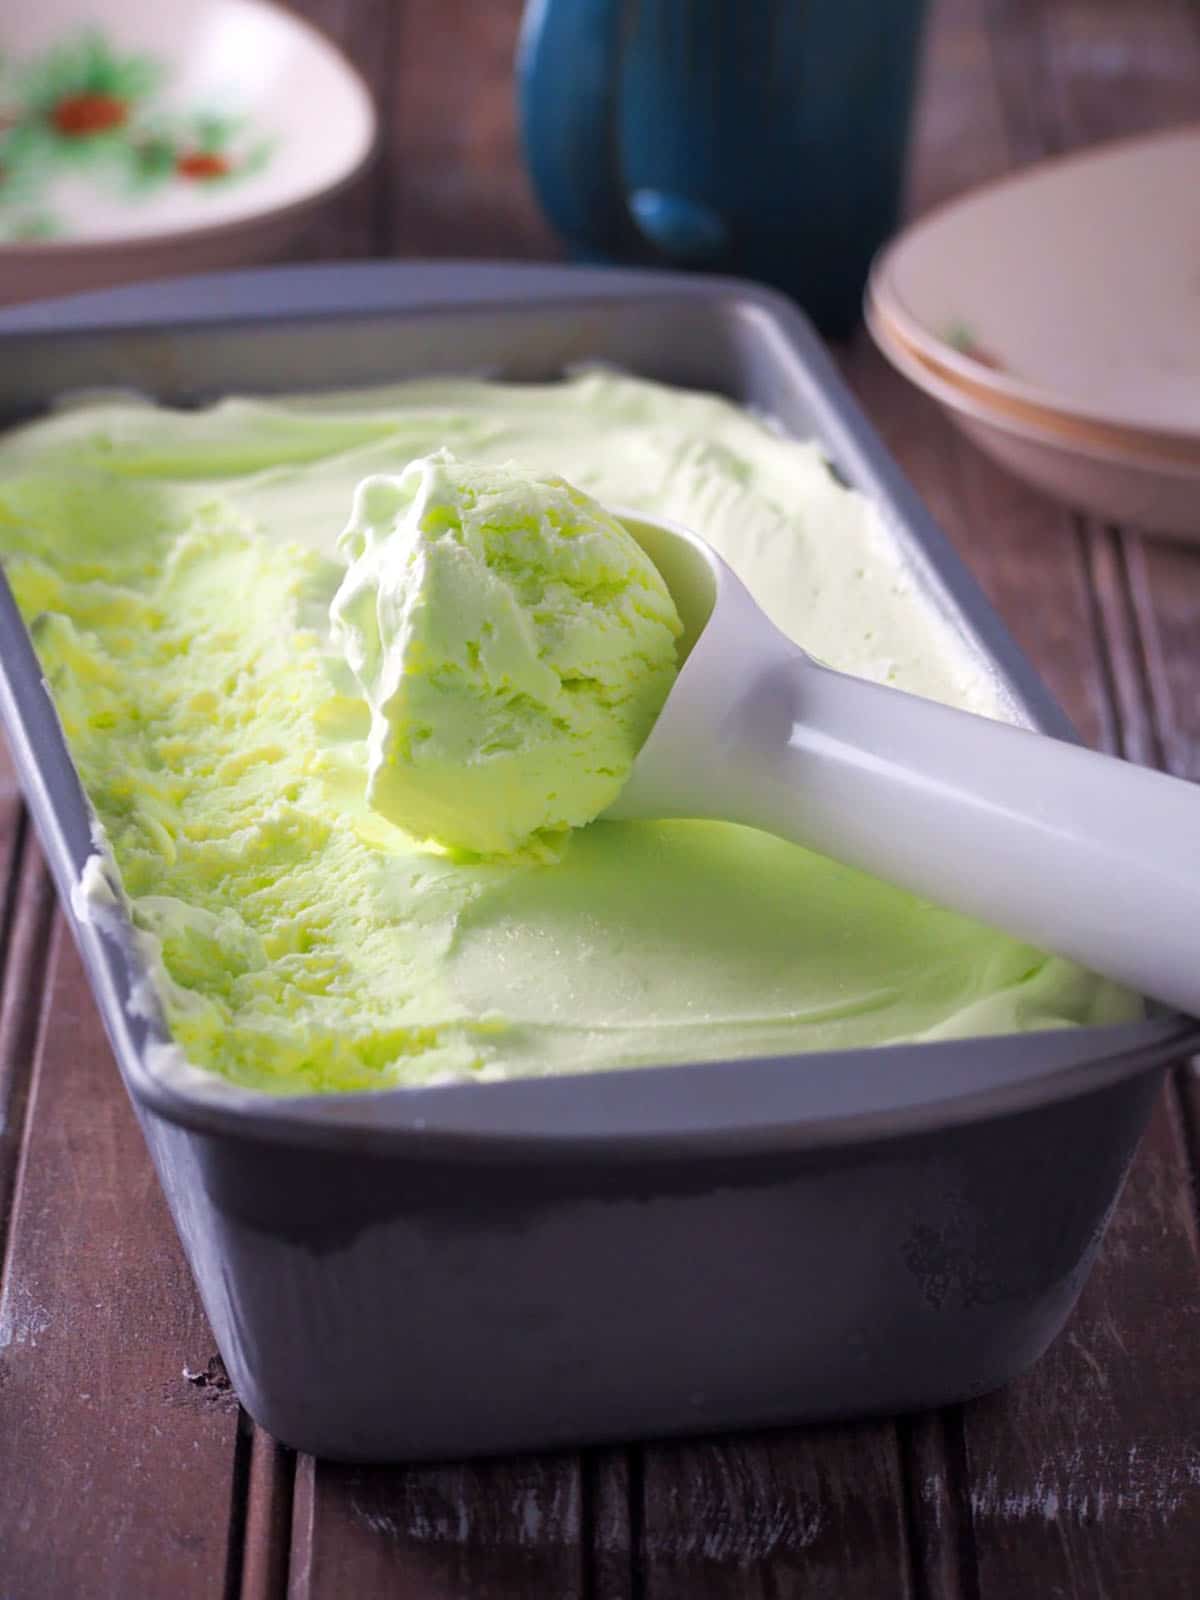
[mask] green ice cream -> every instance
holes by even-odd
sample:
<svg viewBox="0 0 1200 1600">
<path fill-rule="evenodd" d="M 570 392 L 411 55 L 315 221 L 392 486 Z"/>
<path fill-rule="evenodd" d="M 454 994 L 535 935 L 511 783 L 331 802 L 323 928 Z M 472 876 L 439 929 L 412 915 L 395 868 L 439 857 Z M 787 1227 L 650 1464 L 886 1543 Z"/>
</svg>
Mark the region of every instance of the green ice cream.
<svg viewBox="0 0 1200 1600">
<path fill-rule="evenodd" d="M 675 678 L 679 617 L 661 576 L 630 534 L 596 502 L 560 479 L 504 467 L 470 468 L 444 452 L 412 462 L 399 477 L 371 476 L 360 485 L 340 548 L 351 564 L 331 606 L 333 641 L 341 647 L 370 708 L 367 803 L 412 835 L 482 855 L 557 856 L 560 836 L 591 821 L 616 798 Z"/>
<path fill-rule="evenodd" d="M 517 459 L 536 473 L 560 473 L 602 502 L 648 509 L 702 530 L 783 629 L 833 665 L 994 716 L 1011 714 L 988 672 L 919 589 L 873 507 L 835 482 L 814 447 L 786 439 L 728 402 L 597 373 L 562 384 L 520 387 L 453 379 L 356 394 L 226 403 L 187 414 L 120 400 L 92 401 L 0 440 L 0 546 L 182 1052 L 198 1067 L 271 1092 L 366 1088 L 858 1046 L 1118 1020 L 1139 1014 L 1139 1001 L 1078 968 L 779 840 L 723 823 L 595 823 L 572 833 L 556 863 L 467 859 L 432 851 L 367 804 L 372 713 L 329 630 L 329 605 L 348 573 L 335 548 L 363 479 L 402 476 L 409 462 L 444 447 L 487 468 Z M 103 915 L 105 876 L 93 863 L 77 901 Z"/>
</svg>

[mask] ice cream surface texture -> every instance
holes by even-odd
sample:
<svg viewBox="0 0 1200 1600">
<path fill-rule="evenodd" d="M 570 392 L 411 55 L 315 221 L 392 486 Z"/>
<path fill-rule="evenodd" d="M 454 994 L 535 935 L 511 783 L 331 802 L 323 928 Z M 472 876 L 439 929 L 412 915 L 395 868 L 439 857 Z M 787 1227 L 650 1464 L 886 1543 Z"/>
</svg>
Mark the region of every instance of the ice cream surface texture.
<svg viewBox="0 0 1200 1600">
<path fill-rule="evenodd" d="M 470 860 L 432 850 L 367 804 L 371 711 L 329 628 L 329 606 L 354 564 L 336 546 L 363 480 L 402 478 L 409 463 L 445 447 L 483 472 L 516 460 L 534 476 L 559 473 L 602 503 L 652 511 L 703 531 L 783 630 L 830 664 L 989 715 L 1012 715 L 989 672 L 924 594 L 874 507 L 836 482 L 815 447 L 787 439 L 729 402 L 599 372 L 543 387 L 445 379 L 348 394 L 228 402 L 184 414 L 129 400 L 91 400 L 0 439 L 0 551 L 112 854 L 175 1038 L 192 1063 L 247 1086 L 286 1094 L 830 1049 L 1119 1020 L 1139 1014 L 1139 1001 L 1073 966 L 785 842 L 724 823 L 598 823 L 572 832 L 558 862 Z M 75 898 L 102 914 L 104 877 L 94 872 Z"/>
<path fill-rule="evenodd" d="M 341 647 L 370 709 L 367 799 L 370 806 L 413 836 L 484 856 L 557 857 L 567 830 L 589 823 L 616 798 L 674 680 L 680 621 L 663 579 L 631 535 L 598 503 L 561 479 L 505 467 L 470 468 L 444 451 L 412 462 L 399 476 L 370 476 L 357 487 L 352 518 L 338 546 L 350 565 L 331 607 L 333 641 Z"/>
</svg>

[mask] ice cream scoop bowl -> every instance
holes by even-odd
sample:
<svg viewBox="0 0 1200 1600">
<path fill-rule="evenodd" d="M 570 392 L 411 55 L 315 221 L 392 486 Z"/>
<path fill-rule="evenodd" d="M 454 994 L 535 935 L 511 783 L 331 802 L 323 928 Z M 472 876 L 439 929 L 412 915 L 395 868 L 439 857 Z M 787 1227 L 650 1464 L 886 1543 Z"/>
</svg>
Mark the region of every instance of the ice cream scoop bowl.
<svg viewBox="0 0 1200 1600">
<path fill-rule="evenodd" d="M 1012 725 L 981 717 L 827 668 L 777 630 L 730 568 L 696 532 L 620 508 L 615 513 L 660 570 L 684 623 L 678 677 L 617 801 L 604 813 L 609 819 L 721 818 L 762 829 L 873 874 L 1190 1013 L 1200 1013 L 1200 789 L 1190 783 Z"/>
</svg>

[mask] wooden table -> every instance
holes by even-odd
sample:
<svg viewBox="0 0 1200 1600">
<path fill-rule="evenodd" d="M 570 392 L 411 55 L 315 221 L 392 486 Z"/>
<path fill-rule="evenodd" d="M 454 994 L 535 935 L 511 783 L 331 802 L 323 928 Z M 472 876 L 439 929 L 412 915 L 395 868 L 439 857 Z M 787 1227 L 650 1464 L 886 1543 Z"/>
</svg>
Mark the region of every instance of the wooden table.
<svg viewBox="0 0 1200 1600">
<path fill-rule="evenodd" d="M 8 771 L 0 784 L 0 1251 L 0 1600 L 204 1596 L 533 1600 L 818 1600 L 1184 1597 L 1200 1593 L 1200 1316 L 1195 1175 L 1200 1154 L 1200 1090 L 1183 1065 L 1160 1100 L 1091 1280 L 1067 1329 L 1037 1368 L 1002 1394 L 946 1412 L 881 1422 L 421 1469 L 349 1469 L 290 1454 L 254 1428 L 230 1392 Z M 1069 514 L 1000 474 L 858 340 L 844 352 L 845 369 L 884 436 L 1086 735 L 1100 746 L 1200 778 L 1200 553 Z M 384 159 L 307 239 L 304 255 L 433 254 L 553 256 L 557 246 L 535 211 L 517 160 L 509 78 L 518 0 L 297 0 L 363 67 L 384 110 Z M 1188 0 L 936 0 L 912 166 L 914 211 L 1014 166 L 1106 136 L 1200 117 L 1200 7 Z"/>
</svg>

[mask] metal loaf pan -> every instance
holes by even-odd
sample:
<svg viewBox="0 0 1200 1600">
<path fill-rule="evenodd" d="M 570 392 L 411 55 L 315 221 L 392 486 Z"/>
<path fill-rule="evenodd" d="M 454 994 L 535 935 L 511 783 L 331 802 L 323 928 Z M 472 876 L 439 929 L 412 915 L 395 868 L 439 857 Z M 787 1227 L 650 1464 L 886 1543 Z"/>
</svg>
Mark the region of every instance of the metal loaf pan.
<svg viewBox="0 0 1200 1600">
<path fill-rule="evenodd" d="M 104 933 L 71 913 L 68 896 L 89 851 L 89 814 L 24 630 L 5 587 L 0 595 L 0 706 L 33 813 L 228 1370 L 249 1413 L 290 1445 L 345 1459 L 427 1458 L 936 1406 L 997 1387 L 1034 1360 L 1062 1326 L 1084 1280 L 1167 1062 L 1195 1039 L 1195 1026 L 1170 1015 L 1115 1028 L 364 1095 L 267 1100 L 214 1081 L 197 1089 L 162 1079 L 149 1060 L 164 1030 L 129 1004 L 139 973 L 124 929 Z M 584 359 L 606 360 L 657 378 L 720 390 L 773 414 L 788 431 L 821 439 L 839 473 L 877 500 L 923 584 L 986 658 L 1032 724 L 1066 734 L 1065 721 L 866 424 L 804 320 L 782 298 L 736 283 L 629 273 L 430 264 L 269 270 L 118 291 L 0 315 L 0 410 L 12 420 L 75 388 L 122 383 L 182 404 L 224 392 L 360 384 L 427 372 L 472 370 L 540 380 Z"/>
</svg>

